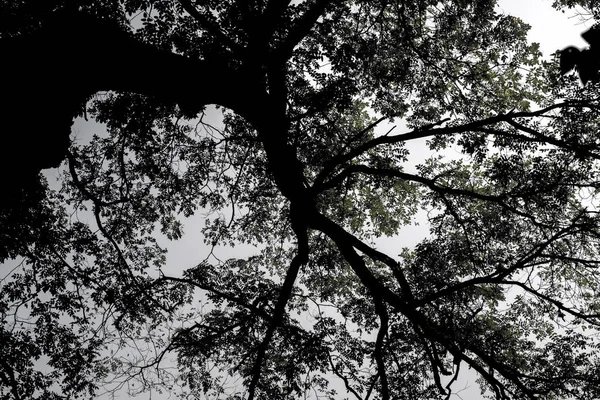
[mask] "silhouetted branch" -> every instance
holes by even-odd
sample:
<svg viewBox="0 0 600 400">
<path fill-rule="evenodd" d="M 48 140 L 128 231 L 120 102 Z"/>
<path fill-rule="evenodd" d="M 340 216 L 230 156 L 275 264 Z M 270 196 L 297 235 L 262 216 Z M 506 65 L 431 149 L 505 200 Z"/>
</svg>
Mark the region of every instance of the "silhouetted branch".
<svg viewBox="0 0 600 400">
<path fill-rule="evenodd" d="M 307 262 L 309 254 L 309 250 L 306 221 L 302 219 L 304 216 L 294 211 L 296 208 L 292 205 L 291 219 L 298 242 L 298 247 L 297 254 L 294 256 L 288 269 L 273 313 L 273 317 L 263 339 L 258 348 L 254 365 L 252 369 L 252 377 L 248 392 L 248 400 L 253 400 L 260 377 L 262 365 L 267 350 L 275 331 L 282 323 L 285 312 L 285 308 L 290 298 L 301 266 Z"/>
<path fill-rule="evenodd" d="M 510 280 L 505 280 L 498 283 L 505 285 L 512 285 L 517 286 L 521 288 L 527 292 L 555 306 L 560 310 L 575 317 L 579 318 L 586 321 L 595 326 L 600 326 L 600 314 L 588 314 L 577 311 L 572 308 L 566 306 L 561 302 L 550 297 L 538 291 L 527 285 L 522 282 Z"/>
<path fill-rule="evenodd" d="M 381 298 L 375 293 L 371 293 L 375 306 L 376 313 L 378 314 L 380 321 L 380 326 L 377 335 L 375 346 L 375 358 L 381 383 L 381 394 L 383 400 L 390 400 L 389 386 L 383 355 L 383 343 L 388 331 L 389 325 L 389 316 L 385 307 L 386 307 Z"/>
<path fill-rule="evenodd" d="M 220 28 L 218 24 L 214 21 L 209 20 L 205 14 L 199 12 L 192 3 L 188 0 L 178 0 L 186 12 L 192 16 L 200 25 L 204 29 L 218 40 L 225 45 L 231 49 L 229 50 L 237 51 L 241 50 L 241 47 L 227 36 Z"/>
<path fill-rule="evenodd" d="M 599 106 L 593 104 L 589 101 L 585 100 L 573 100 L 551 105 L 536 111 L 528 112 L 512 112 L 482 119 L 477 121 L 456 125 L 439 128 L 434 127 L 440 125 L 449 120 L 446 118 L 434 123 L 418 128 L 406 133 L 397 135 L 385 135 L 379 136 L 361 145 L 354 148 L 346 153 L 338 155 L 325 162 L 323 170 L 320 171 L 315 181 L 315 185 L 318 186 L 339 166 L 350 161 L 376 147 L 381 145 L 397 143 L 436 136 L 451 136 L 455 134 L 481 130 L 481 128 L 503 122 L 511 122 L 518 118 L 527 118 L 540 117 L 544 116 L 551 111 L 567 107 L 576 106 L 593 109 L 598 109 Z"/>
<path fill-rule="evenodd" d="M 460 291 L 468 287 L 481 284 L 503 284 L 505 278 L 509 276 L 516 271 L 520 269 L 527 268 L 529 264 L 542 255 L 544 250 L 558 240 L 570 234 L 575 227 L 571 225 L 560 230 L 544 241 L 540 243 L 538 243 L 511 266 L 499 269 L 488 275 L 472 278 L 447 287 L 416 301 L 416 306 L 422 306 L 438 299 Z"/>
<path fill-rule="evenodd" d="M 363 399 L 360 395 L 350 384 L 348 377 L 347 377 L 340 372 L 335 365 L 331 356 L 330 352 L 328 351 L 327 353 L 329 362 L 331 369 L 335 376 L 336 376 L 341 379 L 344 383 L 345 388 L 357 398 L 357 400 L 363 400 Z"/>
<path fill-rule="evenodd" d="M 290 30 L 290 32 L 285 40 L 276 51 L 277 58 L 281 60 L 287 60 L 290 56 L 295 48 L 303 38 L 307 36 L 310 31 L 314 26 L 325 11 L 329 5 L 333 4 L 337 0 L 313 0 L 312 4 L 310 4 L 308 10 L 304 13 Z"/>
</svg>

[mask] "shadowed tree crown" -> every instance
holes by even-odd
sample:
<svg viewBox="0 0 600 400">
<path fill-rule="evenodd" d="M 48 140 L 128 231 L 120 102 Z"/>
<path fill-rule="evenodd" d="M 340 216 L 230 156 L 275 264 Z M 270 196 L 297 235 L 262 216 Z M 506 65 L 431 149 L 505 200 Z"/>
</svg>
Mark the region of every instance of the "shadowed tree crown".
<svg viewBox="0 0 600 400">
<path fill-rule="evenodd" d="M 161 393 L 183 398 L 232 399 L 453 399 L 474 375 L 482 392 L 491 399 L 600 399 L 600 241 L 598 208 L 599 110 L 598 65 L 586 61 L 594 50 L 596 30 L 589 31 L 591 49 L 566 48 L 558 57 L 543 59 L 537 44 L 527 42 L 528 25 L 516 17 L 500 13 L 495 0 L 302 0 L 232 0 L 10 1 L 0 1 L 0 51 L 5 61 L 0 106 L 4 117 L 0 160 L 6 191 L 0 203 L 0 259 L 6 266 L 0 286 L 0 397 L 13 400 L 74 398 Z M 193 233 L 196 241 L 187 248 L 190 266 L 166 251 Z M 89 119 L 90 138 L 71 131 L 74 117 Z M 425 240 L 406 242 L 418 223 L 430 230 Z M 58 166 L 59 182 L 47 182 L 40 170 Z M 555 1 L 555 7 L 590 6 L 586 1 Z M 235 245 L 243 247 L 250 256 L 230 252 Z M 575 67 L 585 87 L 569 73 Z"/>
</svg>

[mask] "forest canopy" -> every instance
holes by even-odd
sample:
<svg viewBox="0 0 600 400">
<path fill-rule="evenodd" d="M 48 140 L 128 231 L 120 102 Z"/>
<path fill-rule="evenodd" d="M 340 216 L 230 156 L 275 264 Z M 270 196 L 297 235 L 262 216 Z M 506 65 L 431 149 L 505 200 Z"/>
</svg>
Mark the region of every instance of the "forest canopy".
<svg viewBox="0 0 600 400">
<path fill-rule="evenodd" d="M 527 42 L 528 24 L 500 11 L 496 0 L 204 0 L 56 0 L 43 2 L 2 0 L 0 4 L 0 49 L 7 66 L 0 95 L 3 123 L 1 168 L 6 190 L 0 202 L 0 315 L 0 397 L 12 400 L 88 398 L 117 395 L 210 399 L 453 399 L 467 376 L 476 376 L 481 391 L 491 399 L 600 399 L 600 217 L 599 213 L 600 87 L 596 78 L 582 84 L 577 73 L 562 74 L 558 56 L 543 58 L 538 44 Z M 167 247 L 198 231 L 202 234 L 191 249 L 192 265 L 169 265 Z M 592 1 L 555 0 L 556 9 L 576 8 L 592 20 L 598 17 Z M 402 242 L 400 234 L 418 223 L 428 228 L 428 236 L 413 247 Z M 94 137 L 79 138 L 70 125 L 78 115 L 97 125 Z M 49 181 L 40 170 L 58 166 L 60 181 Z M 248 256 L 223 257 L 241 246 L 250 250 Z M 189 223 L 201 215 L 202 227 Z"/>
</svg>

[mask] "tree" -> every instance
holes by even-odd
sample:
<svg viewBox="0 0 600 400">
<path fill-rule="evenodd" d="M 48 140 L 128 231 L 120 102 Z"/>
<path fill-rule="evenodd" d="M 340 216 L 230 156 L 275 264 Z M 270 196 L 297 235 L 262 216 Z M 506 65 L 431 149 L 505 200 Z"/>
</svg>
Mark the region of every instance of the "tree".
<svg viewBox="0 0 600 400">
<path fill-rule="evenodd" d="M 594 81 L 581 88 L 575 76 L 561 76 L 558 63 L 541 60 L 537 45 L 526 43 L 527 26 L 520 19 L 495 12 L 496 1 L 329 1 L 137 0 L 64 2 L 2 1 L 0 51 L 10 62 L 1 104 L 5 114 L 3 172 L 10 190 L 0 205 L 1 259 L 23 261 L 2 281 L 1 294 L 0 394 L 8 399 L 88 397 L 106 390 L 126 390 L 133 394 L 155 389 L 198 398 L 314 398 L 449 399 L 462 370 L 474 370 L 485 393 L 495 399 L 591 399 L 600 398 L 600 307 L 598 185 L 599 86 Z M 210 257 L 179 275 L 169 273 L 162 237 L 174 241 L 183 237 L 183 218 L 201 212 L 209 212 L 203 231 L 206 246 L 249 244 L 257 249 L 251 257 L 221 261 Z M 375 244 L 379 237 L 395 237 L 421 210 L 426 210 L 431 235 L 415 247 L 384 252 Z M 66 140 L 73 117 L 83 112 L 109 129 L 88 142 Z M 65 160 L 61 189 L 51 190 L 39 171 Z M 425 139 L 432 154 L 410 167 L 410 142 Z M 213 104 L 224 110 L 223 128 L 211 126 L 204 118 L 205 106 Z M 390 120 L 403 128 L 381 129 Z"/>
</svg>

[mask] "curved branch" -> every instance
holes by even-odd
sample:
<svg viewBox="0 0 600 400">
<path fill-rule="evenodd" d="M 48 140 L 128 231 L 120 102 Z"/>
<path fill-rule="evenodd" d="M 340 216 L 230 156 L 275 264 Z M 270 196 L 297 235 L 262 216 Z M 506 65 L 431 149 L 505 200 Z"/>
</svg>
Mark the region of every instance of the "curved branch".
<svg viewBox="0 0 600 400">
<path fill-rule="evenodd" d="M 137 93 L 158 98 L 165 103 L 177 103 L 187 114 L 195 114 L 206 104 L 216 104 L 233 109 L 241 115 L 249 115 L 248 106 L 257 102 L 257 97 L 267 96 L 252 85 L 245 72 L 236 71 L 215 60 L 196 60 L 159 49 L 138 40 L 115 23 L 78 12 L 56 12 L 36 33 L 0 40 L 0 54 L 11 63 L 5 63 L 5 74 L 12 78 L 5 81 L 0 96 L 0 107 L 7 116 L 0 138 L 0 168 L 18 173 L 10 165 L 21 164 L 23 154 L 28 154 L 27 170 L 39 171 L 40 169 L 58 166 L 65 156 L 69 143 L 70 125 L 90 96 L 99 91 L 111 90 Z M 32 75 L 30 65 L 44 65 Z M 33 109 L 37 118 L 29 118 Z M 24 129 L 23 120 L 29 121 Z M 174 76 L 180 82 L 173 82 Z"/>
<path fill-rule="evenodd" d="M 344 382 L 344 387 L 345 385 L 346 390 L 353 394 L 357 399 L 358 400 L 363 400 L 363 399 L 357 391 L 353 388 L 350 385 L 349 379 L 340 372 L 336 367 L 331 356 L 331 353 L 328 351 L 327 353 L 329 362 L 331 366 L 332 370 L 333 373 Z"/>
</svg>

